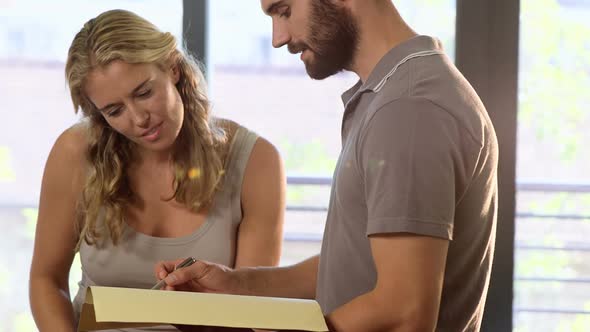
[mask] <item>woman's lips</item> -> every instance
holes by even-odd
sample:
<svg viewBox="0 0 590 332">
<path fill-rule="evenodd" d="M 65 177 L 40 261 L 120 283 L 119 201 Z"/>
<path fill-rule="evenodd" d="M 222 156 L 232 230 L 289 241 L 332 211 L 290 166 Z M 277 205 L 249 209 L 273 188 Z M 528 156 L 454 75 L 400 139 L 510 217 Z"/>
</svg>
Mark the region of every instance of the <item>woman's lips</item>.
<svg viewBox="0 0 590 332">
<path fill-rule="evenodd" d="M 161 123 L 155 126 L 140 137 L 150 142 L 152 142 L 158 139 L 160 135 L 161 127 L 162 124 Z"/>
</svg>

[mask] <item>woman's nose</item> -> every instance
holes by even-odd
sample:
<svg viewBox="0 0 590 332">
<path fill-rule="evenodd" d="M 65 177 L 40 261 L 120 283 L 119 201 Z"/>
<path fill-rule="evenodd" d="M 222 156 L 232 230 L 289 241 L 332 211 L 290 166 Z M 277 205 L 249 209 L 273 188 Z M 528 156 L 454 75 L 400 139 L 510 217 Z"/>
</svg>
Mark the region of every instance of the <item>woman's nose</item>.
<svg viewBox="0 0 590 332">
<path fill-rule="evenodd" d="M 132 114 L 134 123 L 139 127 L 143 128 L 147 128 L 149 126 L 150 114 L 147 110 L 144 110 L 138 107 L 129 107 L 128 109 Z"/>
</svg>

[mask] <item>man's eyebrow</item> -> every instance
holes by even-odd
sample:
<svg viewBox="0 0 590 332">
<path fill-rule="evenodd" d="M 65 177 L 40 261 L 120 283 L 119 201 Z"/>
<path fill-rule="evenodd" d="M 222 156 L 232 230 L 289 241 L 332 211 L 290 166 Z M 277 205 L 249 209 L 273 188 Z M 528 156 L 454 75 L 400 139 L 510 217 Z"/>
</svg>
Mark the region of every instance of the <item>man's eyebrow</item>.
<svg viewBox="0 0 590 332">
<path fill-rule="evenodd" d="M 267 15 L 271 15 L 275 13 L 278 8 L 279 7 L 283 5 L 285 1 L 283 0 L 279 0 L 270 5 L 265 11 L 265 12 Z"/>
<path fill-rule="evenodd" d="M 135 94 L 144 87 L 144 85 L 150 81 L 152 79 L 148 78 L 137 86 L 131 93 L 131 95 L 133 95 Z M 101 112 L 103 112 L 112 107 L 117 105 L 117 103 L 111 103 L 107 105 L 100 109 L 98 110 Z"/>
</svg>

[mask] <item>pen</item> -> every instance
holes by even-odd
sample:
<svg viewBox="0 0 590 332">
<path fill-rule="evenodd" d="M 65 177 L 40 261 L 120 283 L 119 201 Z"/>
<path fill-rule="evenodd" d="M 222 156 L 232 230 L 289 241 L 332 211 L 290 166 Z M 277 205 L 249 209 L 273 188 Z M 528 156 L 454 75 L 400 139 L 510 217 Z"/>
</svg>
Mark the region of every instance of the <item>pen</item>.
<svg viewBox="0 0 590 332">
<path fill-rule="evenodd" d="M 175 266 L 174 271 L 178 270 L 178 269 L 186 267 L 191 265 L 195 263 L 196 261 L 196 259 L 192 257 L 189 257 L 177 265 Z M 161 287 L 165 285 L 165 279 L 162 279 L 154 285 L 151 289 L 154 290 L 160 289 Z"/>
</svg>

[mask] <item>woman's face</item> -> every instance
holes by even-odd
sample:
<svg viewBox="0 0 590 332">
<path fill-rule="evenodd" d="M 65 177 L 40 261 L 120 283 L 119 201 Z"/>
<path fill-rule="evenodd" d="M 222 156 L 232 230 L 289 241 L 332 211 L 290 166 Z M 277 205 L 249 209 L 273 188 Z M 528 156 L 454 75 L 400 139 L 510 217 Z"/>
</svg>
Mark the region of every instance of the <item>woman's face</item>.
<svg viewBox="0 0 590 332">
<path fill-rule="evenodd" d="M 104 67 L 98 68 L 89 73 L 84 86 L 85 92 L 91 101 L 112 128 L 138 145 L 141 150 L 156 152 L 165 152 L 171 149 L 180 131 L 183 122 L 184 110 L 183 104 L 179 93 L 175 86 L 179 79 L 179 73 L 176 65 L 165 70 L 154 64 L 130 64 L 117 60 Z"/>
</svg>

